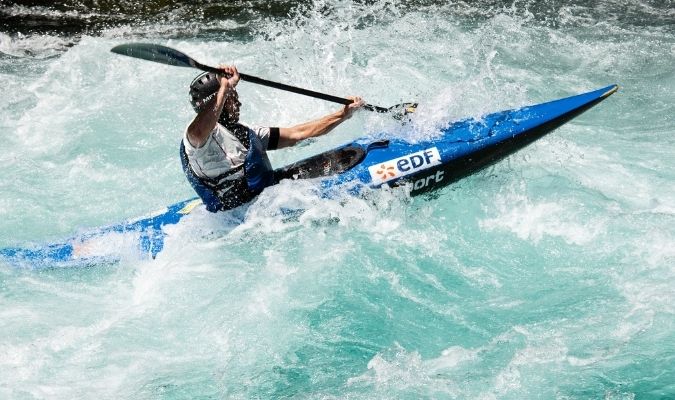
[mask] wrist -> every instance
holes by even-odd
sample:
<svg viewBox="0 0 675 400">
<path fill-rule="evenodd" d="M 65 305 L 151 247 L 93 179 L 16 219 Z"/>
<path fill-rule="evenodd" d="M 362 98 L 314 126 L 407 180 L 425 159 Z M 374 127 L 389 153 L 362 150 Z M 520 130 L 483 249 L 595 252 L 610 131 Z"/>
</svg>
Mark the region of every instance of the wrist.
<svg viewBox="0 0 675 400">
<path fill-rule="evenodd" d="M 340 119 L 344 119 L 349 117 L 349 114 L 348 107 L 346 106 L 337 111 L 333 114 L 334 116 Z"/>
</svg>

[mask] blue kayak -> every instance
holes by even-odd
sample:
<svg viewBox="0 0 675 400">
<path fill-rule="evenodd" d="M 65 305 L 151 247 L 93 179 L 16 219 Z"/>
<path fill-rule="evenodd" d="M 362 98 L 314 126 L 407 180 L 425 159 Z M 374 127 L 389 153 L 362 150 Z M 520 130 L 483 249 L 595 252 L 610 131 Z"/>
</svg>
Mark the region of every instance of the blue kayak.
<svg viewBox="0 0 675 400">
<path fill-rule="evenodd" d="M 413 143 L 401 139 L 379 140 L 364 138 L 276 170 L 277 179 L 319 179 L 321 191 L 328 197 L 332 191 L 348 186 L 350 192 L 357 194 L 365 188 L 407 186 L 413 196 L 443 187 L 502 159 L 542 137 L 600 102 L 618 90 L 617 85 L 611 85 L 594 91 L 541 104 L 486 115 L 478 119 L 470 118 L 454 122 L 432 139 Z M 116 243 L 133 251 L 138 258 L 154 258 L 163 250 L 168 235 L 167 228 L 178 223 L 196 209 L 204 207 L 200 199 L 196 198 L 174 204 L 155 214 L 114 225 L 95 229 L 62 242 L 29 248 L 0 248 L 0 260 L 13 266 L 29 268 L 51 268 L 92 265 L 118 262 L 122 256 Z"/>
</svg>

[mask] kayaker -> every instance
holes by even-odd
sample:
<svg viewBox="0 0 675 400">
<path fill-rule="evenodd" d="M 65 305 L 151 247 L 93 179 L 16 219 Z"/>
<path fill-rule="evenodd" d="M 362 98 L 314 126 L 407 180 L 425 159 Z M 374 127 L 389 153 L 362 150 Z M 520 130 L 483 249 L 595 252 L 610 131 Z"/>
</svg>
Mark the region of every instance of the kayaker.
<svg viewBox="0 0 675 400">
<path fill-rule="evenodd" d="M 267 127 L 252 127 L 239 122 L 240 102 L 236 89 L 240 76 L 235 66 L 220 65 L 223 74 L 202 73 L 193 80 L 190 86 L 190 101 L 197 114 L 186 130 L 181 145 L 181 158 L 184 171 L 189 181 L 208 209 L 213 212 L 230 209 L 250 201 L 266 187 L 276 183 L 266 151 L 292 146 L 305 139 L 324 135 L 353 115 L 365 102 L 359 97 L 350 97 L 354 102 L 331 114 L 289 128 Z"/>
</svg>

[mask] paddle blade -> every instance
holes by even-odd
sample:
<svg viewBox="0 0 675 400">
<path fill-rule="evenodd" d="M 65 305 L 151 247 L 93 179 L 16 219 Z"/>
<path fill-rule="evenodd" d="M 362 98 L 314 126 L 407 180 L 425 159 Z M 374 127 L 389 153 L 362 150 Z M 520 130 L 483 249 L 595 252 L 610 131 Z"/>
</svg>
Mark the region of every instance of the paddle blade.
<svg viewBox="0 0 675 400">
<path fill-rule="evenodd" d="M 129 43 L 112 47 L 111 52 L 132 57 L 175 66 L 200 68 L 198 64 L 192 58 L 181 52 L 165 46 L 147 43 Z"/>
<path fill-rule="evenodd" d="M 411 114 L 415 112 L 418 105 L 418 103 L 401 103 L 403 104 L 398 104 L 389 108 L 388 111 L 392 114 L 393 118 L 399 120 L 403 119 L 406 115 Z"/>
<path fill-rule="evenodd" d="M 418 103 L 401 103 L 388 108 L 381 107 L 369 104 L 365 104 L 363 107 L 364 109 L 375 112 L 380 113 L 392 114 L 395 119 L 401 119 L 406 115 L 415 112 L 417 107 Z"/>
</svg>

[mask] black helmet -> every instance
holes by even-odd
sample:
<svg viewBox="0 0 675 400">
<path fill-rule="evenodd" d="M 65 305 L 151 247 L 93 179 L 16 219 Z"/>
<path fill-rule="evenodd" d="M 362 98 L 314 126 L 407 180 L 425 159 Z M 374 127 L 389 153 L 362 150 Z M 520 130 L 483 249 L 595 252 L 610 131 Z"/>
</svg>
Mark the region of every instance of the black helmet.
<svg viewBox="0 0 675 400">
<path fill-rule="evenodd" d="M 189 93 L 190 97 L 190 102 L 196 113 L 202 112 L 204 104 L 208 103 L 217 93 L 220 87 L 220 83 L 216 74 L 212 72 L 204 72 L 197 76 L 190 85 Z"/>
</svg>

